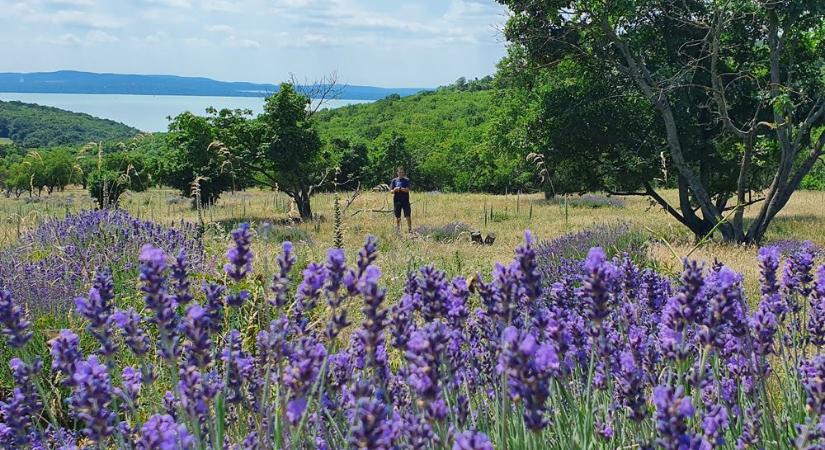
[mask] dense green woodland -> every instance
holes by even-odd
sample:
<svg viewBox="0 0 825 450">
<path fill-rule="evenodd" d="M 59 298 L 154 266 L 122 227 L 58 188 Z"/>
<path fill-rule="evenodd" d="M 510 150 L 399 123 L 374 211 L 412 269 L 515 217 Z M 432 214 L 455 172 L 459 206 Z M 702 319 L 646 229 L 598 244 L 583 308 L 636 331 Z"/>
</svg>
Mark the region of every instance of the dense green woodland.
<svg viewBox="0 0 825 450">
<path fill-rule="evenodd" d="M 100 119 L 86 114 L 70 112 L 56 108 L 18 102 L 10 102 L 0 101 L 0 139 L 7 138 L 19 146 L 25 148 L 38 148 L 60 146 L 72 146 L 83 145 L 89 142 L 121 140 L 128 139 L 138 134 L 138 130 L 112 120 Z"/>
<path fill-rule="evenodd" d="M 493 89 L 492 77 L 470 82 L 461 79 L 454 85 L 404 98 L 394 96 L 369 104 L 351 105 L 346 107 L 322 111 L 317 116 L 319 133 L 333 152 L 349 151 L 353 148 L 359 148 L 361 161 L 366 162 L 369 169 L 360 174 L 363 184 L 369 187 L 386 182 L 394 176 L 393 166 L 404 164 L 419 189 L 450 191 L 477 191 L 500 192 L 537 187 L 532 184 L 533 177 L 521 158 L 514 165 L 512 156 L 499 152 L 487 145 L 497 94 Z"/>
</svg>

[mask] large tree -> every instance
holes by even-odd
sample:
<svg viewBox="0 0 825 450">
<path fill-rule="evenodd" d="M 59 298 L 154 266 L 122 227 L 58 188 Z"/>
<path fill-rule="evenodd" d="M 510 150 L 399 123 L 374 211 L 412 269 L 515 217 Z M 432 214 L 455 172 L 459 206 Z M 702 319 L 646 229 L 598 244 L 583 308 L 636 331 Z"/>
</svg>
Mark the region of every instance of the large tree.
<svg viewBox="0 0 825 450">
<path fill-rule="evenodd" d="M 555 70 L 564 65 L 578 65 L 590 79 L 574 97 L 580 99 L 597 96 L 608 111 L 627 111 L 629 106 L 606 101 L 622 93 L 631 103 L 640 100 L 645 103 L 634 107 L 652 112 L 650 140 L 639 143 L 637 152 L 626 145 L 645 135 L 622 124 L 607 124 L 601 133 L 618 137 L 601 139 L 602 161 L 615 160 L 619 167 L 605 171 L 606 164 L 588 164 L 575 170 L 600 179 L 619 194 L 648 195 L 698 236 L 717 230 L 727 241 L 760 242 L 768 226 L 823 153 L 825 116 L 825 3 L 820 0 L 732 0 L 725 2 L 694 0 L 647 0 L 632 2 L 613 0 L 498 0 L 513 11 L 505 32 L 527 67 L 540 71 Z M 671 204 L 659 192 L 661 172 L 658 152 L 651 151 L 650 144 L 659 146 L 679 192 L 677 204 Z M 550 140 L 547 145 L 567 145 L 583 155 L 583 145 L 570 145 L 571 136 Z M 746 205 L 757 204 L 754 218 L 747 223 L 743 217 Z M 639 121 L 634 116 L 606 116 L 600 121 L 623 120 Z M 638 165 L 628 163 L 620 154 L 639 159 Z M 605 172 L 624 183 L 612 183 L 604 179 Z M 583 111 L 596 120 L 598 111 Z M 549 136 L 529 135 L 530 139 Z"/>
</svg>

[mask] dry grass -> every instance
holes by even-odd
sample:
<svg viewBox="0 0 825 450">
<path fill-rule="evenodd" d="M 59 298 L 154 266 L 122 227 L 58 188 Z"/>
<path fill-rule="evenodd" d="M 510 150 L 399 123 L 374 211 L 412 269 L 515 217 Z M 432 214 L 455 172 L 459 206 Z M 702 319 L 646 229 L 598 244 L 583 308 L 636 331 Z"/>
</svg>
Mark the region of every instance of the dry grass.
<svg viewBox="0 0 825 450">
<path fill-rule="evenodd" d="M 368 233 L 379 238 L 381 254 L 379 262 L 392 295 L 401 291 L 406 270 L 431 262 L 453 275 L 471 275 L 477 272 L 487 273 L 495 262 L 509 260 L 525 229 L 530 229 L 540 239 L 547 239 L 599 223 L 626 221 L 640 228 L 651 230 L 651 255 L 664 269 L 678 269 L 678 259 L 654 235 L 666 239 L 680 256 L 688 253 L 693 246 L 692 236 L 672 218 L 643 198 L 623 198 L 624 207 L 606 206 L 595 208 L 583 205 L 565 207 L 564 202 L 546 202 L 541 195 L 501 196 L 475 194 L 413 193 L 413 225 L 442 225 L 459 220 L 484 233 L 496 233 L 495 245 L 481 247 L 470 243 L 469 236 L 447 244 L 405 233 L 396 236 L 392 213 L 371 211 L 391 209 L 389 194 L 369 192 L 360 196 L 344 214 L 345 250 L 353 256 Z M 224 195 L 216 206 L 207 211 L 205 219 L 211 224 L 207 248 L 216 254 L 222 254 L 228 243 L 225 231 L 238 222 L 249 221 L 256 225 L 288 217 L 291 201 L 283 194 L 254 190 Z M 7 244 L 14 241 L 20 232 L 35 226 L 43 219 L 94 206 L 86 192 L 80 189 L 72 189 L 35 201 L 0 198 L 0 242 Z M 766 239 L 809 239 L 825 247 L 825 192 L 798 192 L 776 220 Z M 155 189 L 142 193 L 130 194 L 123 199 L 122 206 L 136 216 L 168 224 L 182 220 L 197 221 L 197 216 L 188 199 L 182 199 L 172 190 Z M 322 259 L 333 240 L 332 194 L 321 194 L 313 198 L 314 212 L 323 218 L 317 222 L 297 225 L 311 241 L 297 243 L 299 257 L 302 262 Z M 749 291 L 755 291 L 757 270 L 755 262 L 756 249 L 712 242 L 694 251 L 693 256 L 708 261 L 716 257 L 746 275 Z M 278 242 L 259 242 L 255 243 L 259 269 L 270 272 L 278 252 Z M 494 220 L 488 219 L 492 207 Z"/>
</svg>

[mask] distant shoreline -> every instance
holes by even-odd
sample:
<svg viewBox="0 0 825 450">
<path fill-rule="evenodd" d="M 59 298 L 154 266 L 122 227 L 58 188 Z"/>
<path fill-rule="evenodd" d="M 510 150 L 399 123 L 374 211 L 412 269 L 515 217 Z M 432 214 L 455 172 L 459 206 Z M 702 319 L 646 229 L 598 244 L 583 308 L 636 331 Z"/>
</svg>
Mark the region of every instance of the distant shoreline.
<svg viewBox="0 0 825 450">
<path fill-rule="evenodd" d="M 255 114 L 263 113 L 264 97 L 221 95 L 178 95 L 156 94 L 65 93 L 39 92 L 8 92 L 0 91 L 0 100 L 5 101 L 40 105 L 89 115 L 122 123 L 145 132 L 167 131 L 169 122 L 166 117 L 173 117 L 186 111 L 201 115 L 205 114 L 207 108 L 251 110 Z M 332 108 L 343 107 L 354 104 L 370 103 L 375 100 L 350 99 L 338 98 L 325 102 L 325 107 Z M 312 103 L 317 106 L 317 99 Z"/>
<path fill-rule="evenodd" d="M 157 75 L 112 74 L 69 71 L 26 73 L 7 72 L 0 74 L 0 93 L 13 94 L 67 94 L 90 95 L 130 95 L 153 96 L 262 98 L 278 92 L 280 85 L 276 84 L 219 81 L 207 78 Z M 406 88 L 351 85 L 340 83 L 334 86 L 340 100 L 359 100 L 376 101 L 395 94 L 404 97 L 428 90 L 428 88 Z M 330 85 L 322 84 L 306 84 L 305 88 L 325 90 Z"/>
<path fill-rule="evenodd" d="M 208 94 L 176 93 L 137 93 L 115 92 L 76 92 L 58 91 L 0 90 L 0 95 L 5 94 L 37 94 L 60 95 L 120 95 L 127 96 L 156 97 L 205 97 L 228 98 L 255 98 L 264 99 L 277 92 L 257 95 L 243 95 L 216 93 Z M 370 102 L 376 101 L 381 99 L 356 98 L 348 97 L 336 97 L 329 100 L 347 101 Z M 318 100 L 316 97 L 311 100 Z"/>
</svg>

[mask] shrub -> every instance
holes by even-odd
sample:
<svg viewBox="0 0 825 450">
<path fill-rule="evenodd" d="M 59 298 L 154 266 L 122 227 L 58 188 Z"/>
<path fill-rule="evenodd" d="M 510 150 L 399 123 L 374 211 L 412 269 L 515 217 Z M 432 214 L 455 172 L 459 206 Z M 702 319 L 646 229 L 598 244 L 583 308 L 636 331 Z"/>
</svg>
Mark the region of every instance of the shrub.
<svg viewBox="0 0 825 450">
<path fill-rule="evenodd" d="M 311 243 L 312 239 L 311 234 L 299 227 L 282 225 L 275 225 L 270 222 L 263 222 L 256 229 L 257 235 L 262 241 L 273 243 L 281 243 L 286 241 L 295 242 L 304 242 Z"/>
<path fill-rule="evenodd" d="M 589 250 L 594 247 L 601 247 L 606 251 L 609 257 L 620 256 L 625 254 L 637 264 L 644 264 L 647 258 L 646 254 L 648 237 L 640 231 L 636 230 L 626 223 L 619 222 L 611 224 L 600 224 L 581 231 L 566 234 L 538 244 L 536 250 L 538 257 L 539 266 L 546 281 L 553 282 L 570 273 L 578 273 L 581 269 L 584 258 Z"/>
<path fill-rule="evenodd" d="M 454 222 L 439 226 L 435 226 L 425 225 L 417 227 L 414 231 L 417 234 L 424 237 L 432 239 L 438 242 L 452 242 L 458 239 L 462 233 L 469 233 L 471 230 L 470 226 L 462 222 Z"/>
<path fill-rule="evenodd" d="M 816 257 L 821 257 L 825 256 L 825 250 L 821 247 L 808 240 L 802 241 L 794 239 L 784 239 L 770 242 L 770 246 L 777 248 L 783 256 L 789 256 L 804 250 L 808 250 Z"/>
<path fill-rule="evenodd" d="M 551 204 L 562 205 L 566 202 L 569 207 L 590 208 L 594 209 L 607 207 L 614 208 L 624 208 L 625 204 L 624 200 L 614 197 L 609 197 L 591 194 L 586 194 L 578 196 L 556 197 L 547 201 Z"/>
<path fill-rule="evenodd" d="M 285 243 L 270 288 L 247 280 L 253 277 L 249 226 L 236 229 L 224 271 L 227 284 L 210 284 L 194 299 L 185 275 L 164 251 L 147 244 L 140 253 L 140 285 L 147 306 L 142 312 L 117 310 L 111 304 L 114 294 L 104 273 L 88 296 L 77 302 L 87 331 L 101 346 L 90 355 L 82 354 L 75 331 L 64 330 L 51 340 L 51 372 L 32 359 L 30 325 L 9 291 L 0 294 L 0 331 L 22 356 L 9 361 L 16 386 L 2 406 L 2 447 L 74 448 L 77 444 L 99 448 L 327 448 L 344 449 L 437 448 L 470 449 L 605 448 L 723 449 L 748 448 L 822 447 L 825 380 L 825 265 L 813 273 L 812 259 L 804 251 L 789 258 L 780 282 L 778 248 L 760 250 L 762 297 L 753 311 L 744 295 L 741 276 L 722 264 L 708 268 L 688 260 L 678 281 L 639 268 L 628 258 L 609 259 L 601 248 L 591 248 L 571 279 L 560 280 L 546 290 L 529 233 L 511 264 L 495 266 L 491 280 L 453 278 L 429 265 L 409 275 L 404 295 L 388 308 L 377 265 L 377 243 L 370 238 L 349 268 L 342 249 L 330 249 L 324 262 L 309 264 L 294 296 L 289 289 L 295 259 L 291 244 Z M 346 340 L 347 310 L 358 300 L 363 319 Z M 43 389 L 53 381 L 69 394 L 64 410 L 57 393 Z M 119 362 L 127 351 L 138 357 L 133 367 Z M 68 415 L 65 426 L 47 422 Z"/>
<path fill-rule="evenodd" d="M 96 270 L 100 267 L 110 268 L 117 282 L 128 280 L 125 284 L 132 284 L 138 268 L 137 254 L 142 244 L 149 243 L 158 246 L 173 255 L 182 250 L 186 252 L 194 269 L 202 271 L 205 266 L 204 254 L 194 226 L 188 223 L 172 228 L 155 223 L 134 218 L 123 210 L 98 210 L 78 213 L 44 223 L 32 231 L 22 236 L 18 243 L 0 252 L 0 286 L 15 292 L 19 301 L 36 314 L 47 313 L 65 313 L 72 310 L 74 298 L 89 289 Z"/>
</svg>

